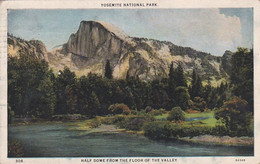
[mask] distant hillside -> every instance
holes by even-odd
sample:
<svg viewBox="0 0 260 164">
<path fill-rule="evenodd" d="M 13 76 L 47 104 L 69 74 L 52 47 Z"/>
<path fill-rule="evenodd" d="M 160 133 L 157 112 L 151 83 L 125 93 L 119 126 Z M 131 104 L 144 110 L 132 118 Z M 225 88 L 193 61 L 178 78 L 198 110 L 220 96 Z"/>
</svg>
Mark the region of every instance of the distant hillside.
<svg viewBox="0 0 260 164">
<path fill-rule="evenodd" d="M 15 37 L 10 35 L 9 34 L 7 39 L 8 45 L 8 56 L 19 56 L 20 54 L 24 55 L 28 55 L 33 56 L 39 59 L 42 59 L 48 61 L 47 52 L 45 45 L 40 41 L 38 40 L 33 40 L 27 41 L 20 38 Z"/>
</svg>

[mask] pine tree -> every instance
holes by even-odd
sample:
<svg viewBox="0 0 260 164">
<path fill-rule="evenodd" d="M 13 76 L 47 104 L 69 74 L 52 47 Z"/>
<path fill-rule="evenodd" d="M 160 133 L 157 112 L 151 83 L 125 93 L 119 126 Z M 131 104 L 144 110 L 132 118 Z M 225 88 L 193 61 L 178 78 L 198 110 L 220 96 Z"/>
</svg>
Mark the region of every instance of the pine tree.
<svg viewBox="0 0 260 164">
<path fill-rule="evenodd" d="M 110 79 L 114 78 L 112 76 L 112 72 L 113 72 L 111 67 L 110 64 L 109 60 L 106 61 L 105 70 L 105 77 L 109 79 Z"/>
<path fill-rule="evenodd" d="M 202 83 L 200 78 L 198 74 L 197 74 L 195 69 L 193 69 L 192 79 L 191 86 L 190 95 L 193 100 L 195 96 L 196 97 L 201 97 L 202 91 Z"/>
<path fill-rule="evenodd" d="M 181 87 L 177 87 L 176 90 L 176 105 L 181 107 L 184 110 L 188 109 L 191 106 L 190 101 L 190 96 L 186 87 L 180 86 Z"/>
<path fill-rule="evenodd" d="M 58 77 L 56 78 L 55 85 L 55 90 L 57 99 L 57 103 L 55 111 L 56 114 L 61 114 L 74 113 L 76 108 L 77 102 L 76 104 L 77 100 L 76 94 L 77 92 L 76 84 L 77 86 L 77 80 L 75 72 L 71 72 L 69 68 L 68 67 L 64 67 L 64 70 L 60 71 Z"/>
<path fill-rule="evenodd" d="M 101 105 L 99 100 L 95 92 L 92 91 L 90 96 L 88 100 L 88 112 L 87 112 L 89 116 L 93 117 L 94 116 L 99 114 L 103 114 L 101 113 L 100 112 Z"/>
<path fill-rule="evenodd" d="M 175 78 L 176 83 L 176 87 L 183 86 L 183 87 L 187 87 L 187 83 L 184 73 L 183 67 L 181 63 L 179 61 L 176 71 L 176 80 Z"/>
<path fill-rule="evenodd" d="M 231 84 L 232 92 L 233 94 L 242 98 L 246 100 L 248 103 L 250 109 L 253 113 L 253 90 L 254 92 L 253 85 L 253 58 L 253 50 L 252 48 L 249 52 L 247 48 L 243 48 L 239 47 L 237 51 L 232 57 L 232 61 L 231 59 L 232 64 L 231 79 Z"/>
<path fill-rule="evenodd" d="M 130 78 L 129 71 L 128 69 L 126 76 L 126 80 L 129 80 Z"/>
<path fill-rule="evenodd" d="M 170 100 L 170 105 L 173 106 L 174 106 L 175 100 L 174 101 L 175 97 L 174 99 L 175 89 L 176 87 L 174 79 L 175 77 L 174 78 L 175 74 L 175 71 L 173 67 L 173 61 L 170 66 L 168 78 L 168 96 Z"/>
</svg>

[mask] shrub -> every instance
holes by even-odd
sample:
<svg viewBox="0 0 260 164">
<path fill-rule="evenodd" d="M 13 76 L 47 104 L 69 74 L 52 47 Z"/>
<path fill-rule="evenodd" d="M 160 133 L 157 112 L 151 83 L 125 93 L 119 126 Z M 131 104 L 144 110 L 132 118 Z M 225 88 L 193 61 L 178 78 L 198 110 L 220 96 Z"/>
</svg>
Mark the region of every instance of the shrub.
<svg viewBox="0 0 260 164">
<path fill-rule="evenodd" d="M 91 128 L 96 128 L 100 126 L 101 124 L 101 123 L 100 119 L 96 118 L 92 120 L 90 124 Z"/>
<path fill-rule="evenodd" d="M 126 128 L 130 130 L 139 131 L 137 130 L 142 130 L 142 128 L 144 124 L 146 121 L 146 119 L 144 118 L 132 118 L 134 119 L 130 120 Z"/>
<path fill-rule="evenodd" d="M 101 119 L 101 123 L 104 124 L 110 125 L 113 124 L 115 118 L 113 117 L 106 117 Z"/>
<path fill-rule="evenodd" d="M 179 107 L 174 107 L 170 112 L 168 118 L 167 116 L 167 120 L 172 121 L 184 121 L 185 120 L 185 116 L 183 115 L 185 115 L 181 108 Z"/>
<path fill-rule="evenodd" d="M 228 128 L 227 130 L 226 126 L 220 125 L 215 126 L 212 130 L 212 133 L 210 134 L 218 136 L 223 136 L 228 135 Z"/>
<path fill-rule="evenodd" d="M 190 126 L 190 127 L 178 124 L 172 124 L 166 121 L 153 121 L 155 122 L 150 122 L 145 125 L 143 129 L 144 129 L 144 132 L 145 136 L 146 136 L 153 139 L 166 139 L 184 137 L 191 137 L 208 134 L 212 134 L 213 129 L 210 127 L 196 127 Z"/>
<path fill-rule="evenodd" d="M 215 115 L 216 119 L 221 120 L 222 122 L 226 127 L 229 135 L 233 136 L 237 136 L 246 135 L 250 136 L 253 134 L 253 130 L 251 127 L 253 118 L 252 114 L 249 109 L 247 101 L 244 100 L 237 97 L 236 97 L 230 101 L 224 103 L 224 104 L 219 110 L 215 111 Z"/>
<path fill-rule="evenodd" d="M 131 113 L 131 111 L 128 106 L 122 103 L 120 104 L 116 104 L 110 105 L 109 109 L 108 110 L 115 114 L 123 114 L 127 115 Z"/>
<path fill-rule="evenodd" d="M 148 106 L 145 108 L 145 112 L 148 113 L 152 111 L 153 110 L 152 107 Z"/>
<path fill-rule="evenodd" d="M 8 141 L 8 157 L 19 157 L 23 156 L 23 149 L 21 143 L 19 141 L 15 140 L 16 141 Z"/>
<path fill-rule="evenodd" d="M 156 116 L 164 114 L 166 112 L 165 109 L 160 108 L 159 110 L 155 109 L 154 109 L 148 113 L 151 114 L 152 116 Z"/>
<path fill-rule="evenodd" d="M 188 113 L 200 113 L 200 112 L 196 110 L 189 109 L 184 112 Z"/>
<path fill-rule="evenodd" d="M 144 124 L 147 122 L 151 121 L 152 119 L 151 117 L 143 116 L 135 116 L 131 115 L 129 116 L 119 116 L 115 117 L 114 121 L 114 125 L 115 123 L 119 128 L 123 128 L 129 130 L 133 130 L 135 131 L 142 130 Z"/>
<path fill-rule="evenodd" d="M 207 104 L 205 100 L 204 102 L 204 99 L 200 97 L 195 97 L 193 101 L 192 106 L 193 110 L 196 110 L 202 112 L 206 110 L 207 108 Z"/>
<path fill-rule="evenodd" d="M 154 139 L 165 139 L 169 138 L 174 137 L 173 134 L 172 129 L 173 129 L 171 124 L 168 123 L 170 122 L 153 121 L 155 122 L 150 122 L 145 125 L 144 128 L 144 135 L 147 137 Z"/>
</svg>

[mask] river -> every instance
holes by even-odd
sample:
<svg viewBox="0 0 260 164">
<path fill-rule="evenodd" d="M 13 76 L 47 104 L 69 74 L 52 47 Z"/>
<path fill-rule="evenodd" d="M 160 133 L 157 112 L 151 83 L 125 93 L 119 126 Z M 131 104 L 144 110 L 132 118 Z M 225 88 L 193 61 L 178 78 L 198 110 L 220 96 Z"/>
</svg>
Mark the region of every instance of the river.
<svg viewBox="0 0 260 164">
<path fill-rule="evenodd" d="M 8 129 L 8 134 L 9 140 L 19 140 L 23 146 L 24 152 L 24 157 L 153 157 L 166 157 L 189 156 L 253 156 L 253 147 L 225 146 L 219 146 L 195 144 L 177 141 L 168 141 L 164 140 L 158 141 L 151 140 L 143 136 L 134 134 L 105 132 L 99 133 L 90 133 L 74 130 L 69 130 L 67 123 L 55 123 L 53 124 L 38 124 L 19 126 L 10 126 Z"/>
</svg>

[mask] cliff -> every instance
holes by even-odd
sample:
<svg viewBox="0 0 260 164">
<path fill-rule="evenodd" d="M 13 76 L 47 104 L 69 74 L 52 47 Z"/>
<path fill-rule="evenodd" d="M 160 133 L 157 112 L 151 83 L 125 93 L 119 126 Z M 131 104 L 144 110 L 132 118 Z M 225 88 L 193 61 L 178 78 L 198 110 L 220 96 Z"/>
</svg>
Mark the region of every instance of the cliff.
<svg viewBox="0 0 260 164">
<path fill-rule="evenodd" d="M 191 48 L 178 46 L 170 42 L 144 38 L 131 37 L 113 25 L 98 21 L 82 21 L 76 33 L 71 34 L 67 42 L 61 47 L 56 49 L 51 52 L 47 52 L 43 43 L 39 41 L 31 41 L 17 40 L 17 38 L 8 37 L 8 54 L 11 56 L 19 54 L 17 53 L 35 54 L 37 58 L 47 60 L 50 66 L 57 72 L 67 66 L 79 76 L 86 75 L 90 72 L 104 75 L 104 71 L 106 60 L 109 60 L 113 70 L 113 78 L 125 78 L 127 73 L 131 76 L 137 77 L 143 80 L 149 81 L 150 80 L 167 77 L 170 63 L 173 61 L 175 68 L 180 61 L 184 68 L 186 74 L 190 77 L 193 68 L 196 68 L 198 73 L 202 76 L 203 79 L 210 77 L 217 80 L 219 79 L 228 77 L 228 73 L 230 72 L 230 63 L 232 52 L 226 51 L 223 57 L 214 56 L 208 53 L 198 51 Z"/>
</svg>

